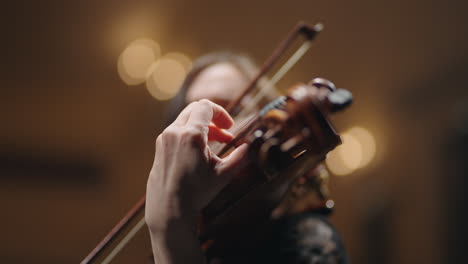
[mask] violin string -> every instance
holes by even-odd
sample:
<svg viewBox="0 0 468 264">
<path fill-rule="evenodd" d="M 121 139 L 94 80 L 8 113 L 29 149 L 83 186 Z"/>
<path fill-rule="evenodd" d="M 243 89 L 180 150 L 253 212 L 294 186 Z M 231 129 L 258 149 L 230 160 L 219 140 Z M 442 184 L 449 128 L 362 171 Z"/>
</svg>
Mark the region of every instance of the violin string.
<svg viewBox="0 0 468 264">
<path fill-rule="evenodd" d="M 287 72 L 298 62 L 311 46 L 312 42 L 310 41 L 305 41 L 286 62 L 275 74 L 271 79 L 272 80 L 267 81 L 267 85 L 262 88 L 259 91 L 247 107 L 242 110 L 239 114 L 239 116 L 242 116 L 249 112 L 253 106 L 257 104 L 266 94 L 272 90 L 278 81 L 282 79 Z M 144 216 L 124 237 L 116 246 L 110 253 L 102 262 L 102 264 L 106 264 L 110 263 L 113 259 L 130 241 L 140 230 L 145 224 Z"/>
<path fill-rule="evenodd" d="M 302 57 L 308 50 L 312 46 L 312 41 L 308 40 L 303 43 L 287 61 L 282 66 L 268 82 L 267 80 L 267 84 L 258 91 L 254 98 L 252 98 L 248 105 L 242 109 L 238 116 L 241 117 L 247 113 L 251 112 L 253 107 L 257 105 L 260 100 L 269 92 L 271 92 L 274 87 L 284 76 Z"/>
<path fill-rule="evenodd" d="M 311 46 L 312 42 L 310 41 L 305 41 L 286 62 L 275 74 L 268 82 L 266 86 L 261 89 L 252 100 L 250 105 L 242 110 L 239 114 L 240 117 L 248 113 L 244 110 L 250 111 L 251 106 L 257 104 L 265 95 L 273 89 L 277 82 L 282 79 L 287 72 L 297 63 L 308 50 Z M 144 217 L 125 235 L 125 236 L 102 262 L 104 264 L 108 264 L 126 245 L 137 233 L 145 224 Z"/>
<path fill-rule="evenodd" d="M 101 263 L 103 264 L 107 264 L 111 262 L 114 257 L 127 245 L 130 241 L 141 229 L 145 224 L 145 219 L 143 216 L 142 218 L 125 236 L 110 253 Z"/>
<path fill-rule="evenodd" d="M 310 42 L 314 38 L 315 34 L 321 31 L 321 24 L 317 24 L 312 28 L 299 22 L 289 34 L 287 38 L 281 43 L 266 62 L 262 71 L 267 72 L 277 59 L 279 55 L 285 51 L 285 50 L 291 43 L 295 37 L 306 29 L 306 37 L 310 40 L 303 43 L 301 47 L 290 57 L 286 63 L 288 66 L 283 66 L 275 75 L 273 79 L 276 82 L 271 82 L 270 87 L 270 91 L 274 88 L 274 84 L 281 79 L 286 72 L 298 61 L 303 54 L 310 46 Z M 122 219 L 122 223 L 119 223 L 98 245 L 85 259 L 82 263 L 89 263 L 96 255 L 100 253 L 105 246 L 120 232 L 129 220 L 133 219 L 136 213 L 132 211 Z M 110 255 L 106 257 L 102 263 L 109 263 L 121 250 L 138 232 L 145 224 L 144 217 L 132 228 L 118 244 L 117 247 L 112 250 Z M 135 207 L 138 212 L 144 207 L 145 197 L 143 197 L 141 201 Z M 232 107 L 239 103 L 240 99 L 239 97 L 238 101 L 233 101 L 231 107 L 228 106 L 227 109 L 232 110 Z M 266 92 L 259 92 L 261 93 L 255 101 L 259 102 Z M 308 31 L 313 31 L 316 33 L 312 34 Z M 252 83 L 254 84 L 259 80 L 258 79 Z"/>
</svg>

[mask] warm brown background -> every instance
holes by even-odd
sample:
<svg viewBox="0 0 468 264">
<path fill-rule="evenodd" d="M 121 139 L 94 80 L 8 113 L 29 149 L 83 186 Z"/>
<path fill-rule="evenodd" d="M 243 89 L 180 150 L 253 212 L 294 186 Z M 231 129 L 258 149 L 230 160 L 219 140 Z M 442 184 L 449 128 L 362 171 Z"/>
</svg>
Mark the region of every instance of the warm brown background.
<svg viewBox="0 0 468 264">
<path fill-rule="evenodd" d="M 338 128 L 345 129 L 355 125 L 364 126 L 375 134 L 378 150 L 376 157 L 369 166 L 346 177 L 332 178 L 331 187 L 338 207 L 333 221 L 342 233 L 354 263 L 465 263 L 463 257 L 466 215 L 468 200 L 461 191 L 467 186 L 463 169 L 467 131 L 460 130 L 468 108 L 468 93 L 465 78 L 468 66 L 468 21 L 466 1 L 401 0 L 387 1 L 366 0 L 360 1 L 251 1 L 177 0 L 173 1 L 115 0 L 47 1 L 13 1 L 2 3 L 0 20 L 1 54 L 0 206 L 1 210 L 0 263 L 78 263 L 144 192 L 146 179 L 153 157 L 153 142 L 161 128 L 166 104 L 152 99 L 143 86 L 129 87 L 120 80 L 116 66 L 118 56 L 128 43 L 140 37 L 152 38 L 161 44 L 163 52 L 178 51 L 193 57 L 221 48 L 247 52 L 261 63 L 296 21 L 324 22 L 325 30 L 310 53 L 290 77 L 291 81 L 317 76 L 325 77 L 352 91 L 356 99 L 353 108 L 334 119 Z M 147 237 L 142 232 L 133 246 L 122 253 L 120 263 L 142 263 L 149 253 Z"/>
</svg>

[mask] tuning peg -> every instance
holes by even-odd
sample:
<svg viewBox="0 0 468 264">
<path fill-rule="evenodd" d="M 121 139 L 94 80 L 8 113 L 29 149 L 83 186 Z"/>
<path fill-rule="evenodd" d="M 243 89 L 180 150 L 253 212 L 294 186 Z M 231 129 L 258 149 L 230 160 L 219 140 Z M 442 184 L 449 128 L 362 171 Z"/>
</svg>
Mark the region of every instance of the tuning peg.
<svg viewBox="0 0 468 264">
<path fill-rule="evenodd" d="M 329 104 L 330 108 L 330 112 L 335 112 L 340 111 L 347 107 L 352 103 L 353 99 L 352 93 L 347 90 L 343 89 L 336 89 L 328 94 L 327 97 Z"/>
<path fill-rule="evenodd" d="M 323 87 L 328 89 L 331 91 L 337 90 L 336 89 L 336 87 L 333 82 L 330 81 L 326 79 L 322 78 L 314 78 L 309 82 L 309 86 L 310 85 L 314 86 L 318 88 L 322 88 Z"/>
</svg>

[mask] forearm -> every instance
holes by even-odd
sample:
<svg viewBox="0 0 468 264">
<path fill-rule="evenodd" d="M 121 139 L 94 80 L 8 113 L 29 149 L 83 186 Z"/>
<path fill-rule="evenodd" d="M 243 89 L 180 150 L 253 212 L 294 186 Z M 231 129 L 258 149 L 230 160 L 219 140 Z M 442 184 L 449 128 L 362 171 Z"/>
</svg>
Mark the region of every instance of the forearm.
<svg viewBox="0 0 468 264">
<path fill-rule="evenodd" d="M 185 108 L 174 122 L 169 126 L 157 137 L 155 159 L 147 183 L 147 195 L 145 211 L 145 219 L 150 231 L 153 251 L 156 264 L 179 264 L 192 263 L 199 264 L 206 263 L 205 257 L 200 248 L 197 236 L 196 220 L 199 213 L 231 179 L 233 169 L 240 167 L 247 152 L 246 146 L 237 148 L 226 157 L 221 158 L 212 152 L 208 145 L 208 141 L 226 142 L 234 138 L 231 134 L 223 130 L 232 126 L 233 120 L 223 108 L 207 100 L 201 100 L 190 104 Z"/>
<path fill-rule="evenodd" d="M 151 240 L 155 263 L 158 264 L 203 264 L 207 262 L 204 255 L 200 248 L 196 233 L 195 227 L 186 223 L 176 222 L 170 224 L 163 230 L 154 231 L 150 230 Z"/>
</svg>

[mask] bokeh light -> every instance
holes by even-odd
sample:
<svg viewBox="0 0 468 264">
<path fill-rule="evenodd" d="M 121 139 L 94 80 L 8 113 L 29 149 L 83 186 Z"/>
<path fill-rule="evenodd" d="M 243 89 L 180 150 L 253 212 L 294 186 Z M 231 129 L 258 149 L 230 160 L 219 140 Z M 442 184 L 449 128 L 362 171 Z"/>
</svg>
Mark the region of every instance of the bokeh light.
<svg viewBox="0 0 468 264">
<path fill-rule="evenodd" d="M 343 160 L 340 152 L 339 150 L 340 146 L 328 154 L 326 160 L 326 164 L 331 173 L 332 173 L 339 176 L 347 175 L 354 171 L 354 170 L 346 165 Z"/>
<path fill-rule="evenodd" d="M 172 59 L 178 62 L 182 65 L 183 65 L 187 73 L 188 72 L 191 70 L 192 66 L 192 62 L 190 58 L 186 55 L 182 53 L 178 52 L 169 52 L 171 53 L 164 54 L 163 58 L 170 59 Z"/>
<path fill-rule="evenodd" d="M 338 148 L 339 154 L 341 157 L 345 166 L 353 170 L 357 169 L 359 166 L 361 162 L 362 158 L 362 146 L 360 142 L 351 134 L 349 132 L 342 135 L 343 144 Z"/>
<path fill-rule="evenodd" d="M 376 151 L 376 144 L 375 140 L 373 136 L 367 129 L 360 127 L 353 127 L 353 128 L 349 130 L 349 134 L 353 135 L 360 143 L 362 148 L 362 158 L 359 165 L 360 168 L 365 166 L 374 158 Z"/>
<path fill-rule="evenodd" d="M 161 58 L 150 66 L 147 77 L 146 86 L 150 94 L 155 98 L 159 100 L 167 100 L 172 98 L 176 95 L 180 88 L 184 80 L 186 75 L 186 71 L 184 66 L 179 62 L 173 59 L 165 58 Z"/>
<path fill-rule="evenodd" d="M 341 176 L 350 174 L 358 168 L 362 168 L 370 163 L 374 157 L 376 152 L 376 145 L 374 137 L 367 129 L 360 127 L 354 127 L 341 134 L 343 144 L 339 146 L 328 154 L 326 161 L 326 165 L 331 172 L 336 175 Z"/>
<path fill-rule="evenodd" d="M 125 83 L 129 85 L 137 85 L 143 83 L 146 79 L 147 73 L 151 65 L 160 57 L 161 53 L 159 44 L 152 40 L 148 39 L 138 39 L 129 44 L 119 57 L 118 62 L 118 71 L 120 76 Z"/>
</svg>

